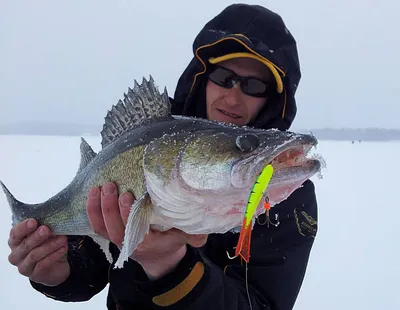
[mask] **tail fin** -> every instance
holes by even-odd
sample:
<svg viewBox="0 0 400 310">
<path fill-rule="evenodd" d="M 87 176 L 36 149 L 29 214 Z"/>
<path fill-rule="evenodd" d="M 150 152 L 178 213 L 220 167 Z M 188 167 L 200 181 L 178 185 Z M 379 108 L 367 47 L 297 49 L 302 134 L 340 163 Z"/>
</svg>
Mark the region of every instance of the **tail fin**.
<svg viewBox="0 0 400 310">
<path fill-rule="evenodd" d="M 17 200 L 13 195 L 8 189 L 2 181 L 0 181 L 0 184 L 5 194 L 11 210 L 13 218 L 13 225 L 15 222 L 17 216 L 18 219 L 18 214 L 17 214 L 19 210 L 23 210 L 23 208 L 25 204 Z"/>
</svg>

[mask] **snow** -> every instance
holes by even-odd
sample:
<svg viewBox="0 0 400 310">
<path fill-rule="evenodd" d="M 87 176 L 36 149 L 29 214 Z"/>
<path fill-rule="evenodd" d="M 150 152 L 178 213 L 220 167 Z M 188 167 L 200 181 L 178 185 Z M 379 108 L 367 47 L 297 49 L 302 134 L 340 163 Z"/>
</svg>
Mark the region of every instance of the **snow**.
<svg viewBox="0 0 400 310">
<path fill-rule="evenodd" d="M 305 279 L 294 310 L 325 309 L 400 309 L 400 301 L 397 297 L 400 277 L 399 257 L 400 215 L 397 193 L 399 184 L 400 166 L 395 160 L 400 150 L 400 142 L 381 143 L 320 141 L 317 152 L 323 155 L 327 165 L 322 174 L 323 178 L 314 177 L 319 205 L 319 230 L 311 255 Z M 80 155 L 79 151 L 80 137 L 18 136 L 0 136 L 0 178 L 17 198 L 25 202 L 39 202 L 58 192 L 73 178 L 79 166 Z M 0 296 L 2 308 L 19 310 L 28 308 L 43 309 L 105 309 L 107 289 L 87 302 L 81 303 L 67 303 L 57 302 L 42 295 L 32 288 L 26 278 L 20 275 L 17 268 L 8 263 L 9 249 L 7 243 L 11 223 L 10 212 L 4 195 L 0 192 L 0 262 L 2 278 L 0 282 Z M 96 152 L 100 147 L 100 137 L 84 137 Z"/>
</svg>

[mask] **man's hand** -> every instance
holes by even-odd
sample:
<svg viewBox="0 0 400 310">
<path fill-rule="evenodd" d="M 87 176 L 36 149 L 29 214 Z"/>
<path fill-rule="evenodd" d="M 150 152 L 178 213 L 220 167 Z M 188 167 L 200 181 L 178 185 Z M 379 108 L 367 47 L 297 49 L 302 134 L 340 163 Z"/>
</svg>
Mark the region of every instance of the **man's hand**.
<svg viewBox="0 0 400 310">
<path fill-rule="evenodd" d="M 151 231 L 145 237 L 143 241 L 130 257 L 141 265 L 150 279 L 158 279 L 173 270 L 179 263 L 186 253 L 186 244 L 196 247 L 201 247 L 207 242 L 207 235 L 189 235 L 176 229 L 172 229 L 164 232 Z M 87 205 L 87 213 L 93 230 L 100 235 L 109 240 L 121 248 L 124 235 L 125 228 L 131 207 L 133 205 L 135 197 L 129 193 L 125 193 L 118 197 L 117 188 L 113 183 L 105 183 L 101 189 L 97 188 L 93 188 L 89 194 Z"/>
<path fill-rule="evenodd" d="M 162 277 L 173 270 L 179 263 L 186 254 L 186 243 L 194 247 L 201 247 L 206 243 L 208 235 L 190 235 L 176 229 L 171 229 L 165 232 L 151 231 L 145 237 L 143 241 L 130 257 L 140 263 L 150 279 L 157 279 Z"/>
<path fill-rule="evenodd" d="M 66 236 L 54 236 L 48 227 L 43 225 L 39 227 L 37 222 L 33 219 L 28 219 L 16 225 L 10 230 L 10 234 L 8 242 L 11 252 L 8 258 L 11 264 L 18 267 L 19 273 L 27 277 L 34 282 L 40 283 L 49 286 L 55 286 L 60 284 L 66 280 L 70 274 L 70 267 L 66 256 L 68 249 Z"/>
</svg>

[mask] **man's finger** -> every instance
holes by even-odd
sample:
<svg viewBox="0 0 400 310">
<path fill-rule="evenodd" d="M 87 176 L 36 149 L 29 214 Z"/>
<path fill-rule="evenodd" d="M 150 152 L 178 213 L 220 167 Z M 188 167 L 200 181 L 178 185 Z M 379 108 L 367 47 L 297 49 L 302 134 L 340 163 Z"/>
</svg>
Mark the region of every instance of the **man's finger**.
<svg viewBox="0 0 400 310">
<path fill-rule="evenodd" d="M 45 242 L 51 235 L 50 229 L 46 226 L 40 226 L 36 231 L 27 237 L 23 239 L 23 240 L 18 246 L 14 248 L 9 256 L 9 262 L 13 265 L 18 265 L 31 251 Z"/>
<path fill-rule="evenodd" d="M 134 197 L 131 193 L 127 192 L 127 193 L 122 194 L 119 199 L 119 204 L 120 214 L 124 224 L 124 226 L 126 226 L 128 217 L 132 206 L 134 202 L 135 198 Z"/>
<path fill-rule="evenodd" d="M 22 222 L 17 224 L 10 230 L 10 234 L 8 242 L 9 247 L 12 249 L 20 244 L 23 240 L 23 239 L 36 230 L 38 224 L 37 223 L 34 219 L 27 219 Z"/>
<path fill-rule="evenodd" d="M 102 186 L 101 207 L 105 224 L 110 239 L 114 244 L 119 245 L 122 243 L 124 232 L 125 231 L 119 208 L 118 199 L 118 193 L 116 187 L 113 183 L 107 183 Z"/>
<path fill-rule="evenodd" d="M 54 252 L 63 247 L 66 248 L 67 240 L 66 236 L 53 236 L 47 240 L 41 245 L 35 248 L 31 251 L 28 254 L 22 262 L 22 263 L 18 265 L 19 272 L 24 275 L 29 277 L 33 271 L 37 263 L 43 259 L 50 254 Z"/>
<path fill-rule="evenodd" d="M 62 246 L 62 247 L 55 251 L 54 251 L 47 256 L 41 260 L 36 264 L 34 269 L 31 274 L 30 279 L 33 281 L 38 282 L 42 279 L 44 274 L 53 267 L 55 266 L 56 263 L 60 261 L 60 259 L 64 257 L 65 261 L 67 261 L 67 256 L 68 250 L 67 246 Z M 56 273 L 56 274 L 61 272 L 60 269 L 56 270 L 53 268 L 52 273 Z M 66 268 L 70 268 L 68 262 Z"/>
<path fill-rule="evenodd" d="M 102 212 L 101 206 L 101 202 L 100 187 L 95 187 L 90 190 L 88 197 L 86 209 L 89 221 L 94 232 L 102 236 L 107 239 L 109 239 Z"/>
</svg>

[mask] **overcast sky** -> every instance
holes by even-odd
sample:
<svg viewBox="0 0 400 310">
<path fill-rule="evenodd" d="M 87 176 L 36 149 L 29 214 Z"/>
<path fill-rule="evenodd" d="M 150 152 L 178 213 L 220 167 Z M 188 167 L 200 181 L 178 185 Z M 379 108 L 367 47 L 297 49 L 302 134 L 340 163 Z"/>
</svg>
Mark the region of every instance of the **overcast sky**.
<svg viewBox="0 0 400 310">
<path fill-rule="evenodd" d="M 72 121 L 82 123 L 101 123 L 107 111 L 133 83 L 133 79 L 140 79 L 151 74 L 162 89 L 165 85 L 172 97 L 178 77 L 192 56 L 192 42 L 202 25 L 232 2 L 223 0 L 183 1 L 76 0 L 60 1 L 41 0 L 35 1 L 1 0 L 0 9 L 0 124 L 24 120 Z M 297 98 L 299 109 L 294 128 L 336 127 L 372 127 L 400 128 L 398 93 L 400 89 L 398 82 L 400 68 L 399 15 L 400 5 L 397 1 L 339 0 L 282 0 L 257 2 L 281 14 L 290 30 L 297 39 L 303 76 L 298 91 Z"/>
</svg>

